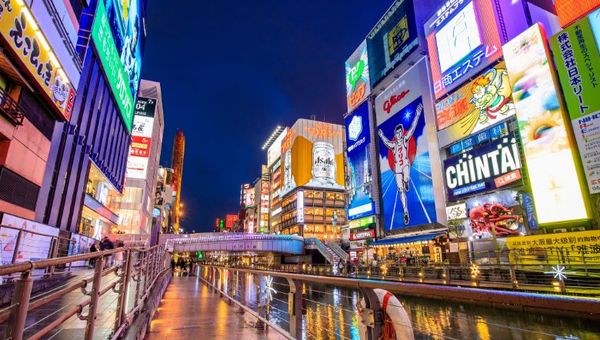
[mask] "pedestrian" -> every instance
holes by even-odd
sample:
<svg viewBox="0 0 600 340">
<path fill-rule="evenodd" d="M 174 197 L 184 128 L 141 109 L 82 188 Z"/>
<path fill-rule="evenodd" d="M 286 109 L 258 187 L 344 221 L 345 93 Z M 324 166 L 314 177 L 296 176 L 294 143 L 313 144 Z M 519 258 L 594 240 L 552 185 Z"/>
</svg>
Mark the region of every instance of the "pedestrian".
<svg viewBox="0 0 600 340">
<path fill-rule="evenodd" d="M 110 250 L 114 249 L 114 243 L 106 236 L 105 236 L 100 244 L 101 250 L 105 251 L 106 250 Z M 107 258 L 107 261 L 106 266 L 110 268 L 113 264 L 114 255 L 110 254 Z"/>
<path fill-rule="evenodd" d="M 188 265 L 188 276 L 192 276 L 193 270 L 193 266 L 194 264 L 192 260 L 189 260 Z"/>
<path fill-rule="evenodd" d="M 98 251 L 98 249 L 96 245 L 96 241 L 94 241 L 90 247 L 90 253 L 94 253 Z M 94 267 L 96 258 L 90 258 L 89 261 L 89 267 L 92 268 Z"/>
<path fill-rule="evenodd" d="M 119 265 L 123 262 L 124 249 L 121 249 L 123 250 L 119 252 L 114 254 L 115 262 L 118 266 Z M 116 243 L 116 248 L 124 248 L 124 242 L 121 240 L 116 240 L 115 245 Z"/>
</svg>

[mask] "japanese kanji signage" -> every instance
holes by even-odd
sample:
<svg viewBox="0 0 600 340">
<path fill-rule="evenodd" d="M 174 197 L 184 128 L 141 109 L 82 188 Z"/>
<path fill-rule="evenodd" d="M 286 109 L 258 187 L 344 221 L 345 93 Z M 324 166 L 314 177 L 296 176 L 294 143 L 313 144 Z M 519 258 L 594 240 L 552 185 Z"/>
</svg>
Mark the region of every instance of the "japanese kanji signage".
<svg viewBox="0 0 600 340">
<path fill-rule="evenodd" d="M 371 90 L 369 76 L 369 63 L 367 49 L 367 44 L 365 39 L 345 63 L 346 79 L 346 87 L 348 112 L 352 111 L 364 100 L 369 96 Z"/>
<path fill-rule="evenodd" d="M 596 264 L 600 263 L 600 230 L 576 232 L 548 234 L 508 237 L 506 243 L 509 250 L 510 264 L 580 264 L 584 263 L 584 258 L 587 264 L 595 263 Z"/>
<path fill-rule="evenodd" d="M 600 0 L 554 0 L 554 3 L 560 24 L 563 28 L 592 10 L 600 6 Z"/>
<path fill-rule="evenodd" d="M 44 35 L 33 18 L 29 9 L 22 1 L 10 0 L 2 0 L 0 4 L 0 34 L 11 48 L 19 61 L 29 72 L 50 102 L 54 103 L 54 108 L 65 120 L 69 121 L 71 117 L 75 95 L 75 91 Z"/>
<path fill-rule="evenodd" d="M 501 57 L 502 53 L 500 36 L 498 32 L 492 2 L 487 0 L 449 0 L 425 23 L 425 31 L 431 63 L 431 69 L 435 100 L 439 98 L 459 85 L 471 75 L 475 74 L 494 61 Z"/>
<path fill-rule="evenodd" d="M 142 179 L 146 178 L 148 163 L 151 149 L 154 118 L 156 104 L 156 100 L 151 98 L 138 97 L 136 104 L 136 108 L 133 122 L 132 133 L 132 140 L 127 165 L 127 177 L 131 178 Z"/>
<path fill-rule="evenodd" d="M 590 192 L 594 194 L 600 192 L 600 137 L 598 133 L 600 127 L 600 69 L 599 49 L 592 30 L 588 16 L 575 23 L 551 38 L 551 44 L 558 73 L 580 153 Z"/>
</svg>

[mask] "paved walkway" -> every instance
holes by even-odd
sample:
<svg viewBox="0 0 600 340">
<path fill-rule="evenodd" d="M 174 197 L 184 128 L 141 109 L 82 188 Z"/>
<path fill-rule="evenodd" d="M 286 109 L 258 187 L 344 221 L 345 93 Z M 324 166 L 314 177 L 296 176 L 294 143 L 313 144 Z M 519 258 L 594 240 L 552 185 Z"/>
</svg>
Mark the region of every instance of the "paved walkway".
<svg viewBox="0 0 600 340">
<path fill-rule="evenodd" d="M 195 277 L 174 277 L 169 286 L 151 324 L 147 339 L 235 339 L 239 340 L 258 339 L 284 339 L 279 334 L 272 330 L 267 333 L 254 327 L 255 318 L 249 315 L 236 313 L 234 306 L 228 304 L 216 294 L 211 291 Z"/>
</svg>

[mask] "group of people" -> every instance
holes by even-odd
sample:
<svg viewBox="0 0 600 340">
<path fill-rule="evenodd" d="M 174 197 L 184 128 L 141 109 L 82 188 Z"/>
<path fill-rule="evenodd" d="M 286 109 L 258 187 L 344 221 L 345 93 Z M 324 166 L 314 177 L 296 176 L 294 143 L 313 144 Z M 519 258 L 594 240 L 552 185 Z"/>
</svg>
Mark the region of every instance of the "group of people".
<svg viewBox="0 0 600 340">
<path fill-rule="evenodd" d="M 99 251 L 112 250 L 110 249 L 120 248 L 126 246 L 122 240 L 117 240 L 114 242 L 106 236 L 100 241 L 95 241 L 90 247 L 90 251 L 91 253 Z M 105 266 L 110 267 L 123 261 L 123 252 L 120 252 L 107 256 Z M 89 267 L 94 267 L 96 259 L 94 258 L 89 260 Z"/>
<path fill-rule="evenodd" d="M 175 274 L 178 268 L 178 272 L 182 275 L 189 276 L 187 275 L 192 276 L 194 271 L 194 265 L 195 263 L 190 259 L 184 259 L 183 257 L 179 257 L 176 262 L 174 256 L 171 260 L 171 265 L 172 273 Z"/>
</svg>

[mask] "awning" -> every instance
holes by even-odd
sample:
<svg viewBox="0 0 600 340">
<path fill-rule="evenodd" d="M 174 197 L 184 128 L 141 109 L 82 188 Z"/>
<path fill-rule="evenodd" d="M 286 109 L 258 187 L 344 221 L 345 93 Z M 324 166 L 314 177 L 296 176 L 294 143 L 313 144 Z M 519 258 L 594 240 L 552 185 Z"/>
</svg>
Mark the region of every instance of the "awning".
<svg viewBox="0 0 600 340">
<path fill-rule="evenodd" d="M 424 241 L 430 241 L 439 236 L 445 233 L 430 233 L 432 234 L 427 234 L 408 236 L 404 237 L 390 238 L 382 239 L 371 243 L 370 246 L 389 246 Z"/>
</svg>

